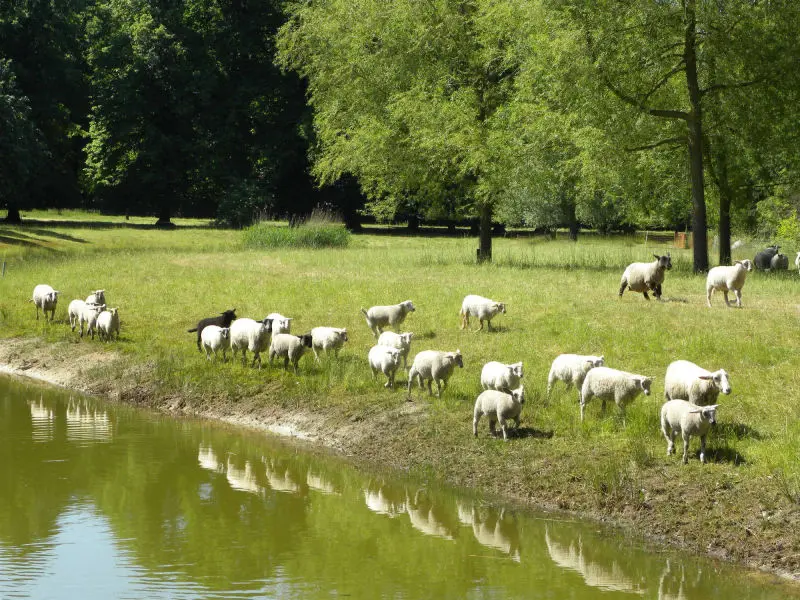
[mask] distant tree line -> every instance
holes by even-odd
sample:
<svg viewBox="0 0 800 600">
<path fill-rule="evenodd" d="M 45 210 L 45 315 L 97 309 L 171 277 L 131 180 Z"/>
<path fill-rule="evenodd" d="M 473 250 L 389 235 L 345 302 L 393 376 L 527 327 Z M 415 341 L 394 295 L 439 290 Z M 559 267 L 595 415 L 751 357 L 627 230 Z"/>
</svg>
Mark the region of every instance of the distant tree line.
<svg viewBox="0 0 800 600">
<path fill-rule="evenodd" d="M 359 210 L 380 220 L 474 219 L 480 231 L 479 259 L 490 259 L 493 224 L 524 225 L 546 230 L 567 226 L 573 239 L 582 226 L 608 230 L 648 227 L 693 230 L 695 270 L 708 269 L 707 229 L 716 232 L 720 263 L 729 262 L 732 227 L 796 237 L 800 75 L 795 62 L 800 53 L 800 4 L 789 0 L 391 0 L 315 0 L 308 2 L 217 0 L 24 0 L 0 5 L 0 200 L 12 218 L 19 207 L 79 207 L 158 216 L 163 223 L 176 214 L 216 217 L 220 223 L 241 227 L 259 213 L 303 215 L 320 203 L 339 211 L 353 224 Z"/>
</svg>

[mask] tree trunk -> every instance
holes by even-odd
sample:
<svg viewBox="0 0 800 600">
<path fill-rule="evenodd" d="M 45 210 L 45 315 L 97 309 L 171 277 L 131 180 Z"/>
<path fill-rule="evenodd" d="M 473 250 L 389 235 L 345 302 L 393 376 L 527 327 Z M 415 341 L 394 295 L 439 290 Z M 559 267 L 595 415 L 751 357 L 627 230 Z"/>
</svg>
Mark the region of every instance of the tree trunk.
<svg viewBox="0 0 800 600">
<path fill-rule="evenodd" d="M 4 222 L 10 224 L 22 224 L 21 216 L 19 211 L 19 207 L 13 203 L 8 203 L 8 210 L 6 218 L 5 216 Z"/>
<path fill-rule="evenodd" d="M 696 54 L 696 0 L 686 0 L 686 25 L 684 54 L 686 69 L 686 77 L 691 109 L 687 122 L 689 143 L 688 144 L 691 180 L 691 191 L 693 210 L 692 220 L 694 273 L 704 272 L 708 270 L 707 224 L 704 191 L 704 180 L 702 138 L 702 115 L 701 104 L 702 98 L 698 80 Z"/>
<path fill-rule="evenodd" d="M 156 223 L 156 227 L 173 227 L 174 225 L 171 221 L 171 209 L 169 201 L 164 201 L 161 206 L 158 219 Z"/>
<path fill-rule="evenodd" d="M 576 215 L 576 207 L 574 203 L 575 202 L 567 201 L 566 209 L 566 213 L 569 231 L 569 239 L 572 241 L 577 241 L 580 227 Z"/>
<path fill-rule="evenodd" d="M 477 259 L 479 263 L 486 262 L 491 262 L 492 258 L 492 232 L 491 228 L 492 214 L 492 206 L 489 204 L 482 204 L 480 207 L 479 247 L 477 251 Z"/>
</svg>

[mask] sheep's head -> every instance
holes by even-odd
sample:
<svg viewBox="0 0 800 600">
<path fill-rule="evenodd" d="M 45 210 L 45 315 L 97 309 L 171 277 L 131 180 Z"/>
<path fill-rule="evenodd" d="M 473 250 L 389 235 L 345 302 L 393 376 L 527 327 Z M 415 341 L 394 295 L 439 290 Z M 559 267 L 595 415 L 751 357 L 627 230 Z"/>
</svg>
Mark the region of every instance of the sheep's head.
<svg viewBox="0 0 800 600">
<path fill-rule="evenodd" d="M 729 381 L 727 372 L 723 369 L 717 371 L 708 375 L 702 375 L 698 378 L 705 381 L 711 381 L 716 388 L 723 394 L 728 395 L 731 393 L 731 386 Z"/>
<path fill-rule="evenodd" d="M 494 304 L 497 311 L 503 314 L 506 314 L 506 307 L 505 303 L 499 302 L 498 302 Z"/>
<path fill-rule="evenodd" d="M 453 357 L 455 364 L 459 366 L 461 368 L 463 368 L 463 362 L 461 353 L 459 348 L 455 353 L 451 353 L 452 358 Z"/>
<path fill-rule="evenodd" d="M 524 386 L 520 386 L 518 389 L 512 390 L 511 394 L 513 399 L 517 401 L 521 404 L 524 404 Z"/>
<path fill-rule="evenodd" d="M 400 304 L 403 308 L 404 312 L 408 313 L 409 312 L 414 312 L 415 308 L 412 302 L 413 301 L 408 300 L 401 303 Z"/>
<path fill-rule="evenodd" d="M 237 318 L 235 312 L 236 308 L 228 310 L 221 313 L 225 326 L 229 326 L 233 320 L 234 321 Z"/>
<path fill-rule="evenodd" d="M 95 296 L 95 299 L 96 303 L 101 304 L 105 303 L 104 291 L 106 291 L 102 289 L 100 290 L 96 290 L 91 293 Z"/>
<path fill-rule="evenodd" d="M 224 339 L 228 339 L 229 337 L 230 329 L 228 328 L 221 328 L 220 333 L 221 338 Z"/>
<path fill-rule="evenodd" d="M 404 345 L 409 345 L 411 341 L 413 336 L 413 332 L 405 332 L 399 335 Z"/>
<path fill-rule="evenodd" d="M 586 359 L 586 362 L 589 363 L 591 368 L 604 366 L 604 356 L 591 356 Z"/>
<path fill-rule="evenodd" d="M 668 270 L 672 268 L 670 253 L 669 252 L 665 255 L 661 256 L 654 254 L 653 255 L 656 259 L 658 263 L 658 268 L 664 269 Z"/>
<path fill-rule="evenodd" d="M 118 307 L 114 307 L 116 308 L 109 308 L 108 311 L 109 312 L 114 316 L 117 316 L 118 314 Z"/>
<path fill-rule="evenodd" d="M 267 331 L 271 332 L 272 328 L 273 319 L 269 318 L 265 318 L 260 321 L 260 322 L 267 330 Z"/>
<path fill-rule="evenodd" d="M 712 426 L 716 426 L 716 410 L 719 405 L 713 405 L 711 406 L 707 406 L 694 408 L 689 411 L 689 413 L 694 414 L 700 414 L 702 419 L 708 421 Z"/>
<path fill-rule="evenodd" d="M 47 294 L 46 294 L 45 298 L 45 302 L 49 304 L 52 304 L 57 302 L 57 294 L 60 292 L 55 291 Z"/>
<path fill-rule="evenodd" d="M 339 334 L 342 340 L 342 341 L 346 342 L 350 339 L 348 337 L 346 328 L 344 328 L 340 330 Z"/>
<path fill-rule="evenodd" d="M 635 382 L 637 387 L 641 388 L 645 395 L 650 395 L 650 391 L 652 382 L 652 378 L 638 375 L 634 375 L 631 379 Z"/>
<path fill-rule="evenodd" d="M 742 266 L 748 272 L 753 270 L 753 266 L 752 262 L 748 259 L 745 259 L 741 261 L 735 261 L 734 264 L 737 265 L 737 264 Z"/>
<path fill-rule="evenodd" d="M 523 362 L 519 362 L 508 365 L 513 374 L 519 378 L 523 378 Z"/>
<path fill-rule="evenodd" d="M 301 341 L 303 346 L 310 348 L 312 347 L 312 338 L 313 340 L 311 333 L 307 333 L 300 336 L 297 337 L 299 337 Z"/>
</svg>

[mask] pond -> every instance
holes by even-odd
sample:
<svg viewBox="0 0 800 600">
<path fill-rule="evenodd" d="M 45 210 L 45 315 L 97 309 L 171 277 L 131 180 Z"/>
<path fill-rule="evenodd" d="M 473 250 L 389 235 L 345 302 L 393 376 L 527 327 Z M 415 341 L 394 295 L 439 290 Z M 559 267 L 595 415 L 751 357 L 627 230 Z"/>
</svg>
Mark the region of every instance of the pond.
<svg viewBox="0 0 800 600">
<path fill-rule="evenodd" d="M 191 598 L 620 598 L 633 597 L 684 600 L 716 598 L 785 598 L 797 588 L 729 565 L 669 551 L 648 553 L 640 545 L 588 524 L 513 509 L 448 489 L 399 478 L 365 473 L 337 457 L 311 452 L 284 440 L 223 425 L 168 417 L 25 381 L 0 376 L 0 598 L 82 599 Z"/>
</svg>

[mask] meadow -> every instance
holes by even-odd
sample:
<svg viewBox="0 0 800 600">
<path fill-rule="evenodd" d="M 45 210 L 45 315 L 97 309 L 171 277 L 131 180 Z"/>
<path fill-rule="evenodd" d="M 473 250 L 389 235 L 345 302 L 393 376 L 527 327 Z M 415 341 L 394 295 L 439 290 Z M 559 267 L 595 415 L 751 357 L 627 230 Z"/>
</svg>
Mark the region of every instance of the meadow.
<svg viewBox="0 0 800 600">
<path fill-rule="evenodd" d="M 691 252 L 636 236 L 616 237 L 585 236 L 577 242 L 541 238 L 495 239 L 493 264 L 474 265 L 475 239 L 353 235 L 346 248 L 247 248 L 243 232 L 196 228 L 170 230 L 38 225 L 34 227 L 0 227 L 0 259 L 8 264 L 0 283 L 0 338 L 29 338 L 61 360 L 77 360 L 90 352 L 118 353 L 123 360 L 80 364 L 90 379 L 136 386 L 157 400 L 178 397 L 190 411 L 308 413 L 354 433 L 338 445 L 356 458 L 545 507 L 572 511 L 621 524 L 662 541 L 791 573 L 800 571 L 800 353 L 800 278 L 796 272 L 748 274 L 742 309 L 727 309 L 718 294 L 711 310 L 705 304 L 705 277 L 691 273 Z M 294 318 L 291 331 L 300 334 L 320 324 L 348 328 L 350 339 L 338 358 L 315 363 L 311 352 L 301 360 L 299 375 L 275 366 L 257 370 L 236 362 L 211 364 L 196 350 L 195 335 L 185 332 L 201 318 L 235 306 L 238 316 L 260 318 L 275 311 Z M 405 375 L 398 373 L 398 389 L 387 390 L 372 377 L 365 357 L 374 340 L 358 309 L 409 299 L 417 306 L 400 329 L 415 332 L 410 358 L 422 349 L 462 350 L 465 369 L 457 370 L 440 400 L 413 387 L 413 403 L 406 402 Z M 675 359 L 688 359 L 712 370 L 726 368 L 734 391 L 720 398 L 719 424 L 709 437 L 706 466 L 698 463 L 698 441 L 694 438 L 687 467 L 675 456 L 668 457 L 658 423 L 666 368 Z M 552 359 L 562 352 L 604 355 L 607 366 L 654 377 L 651 397 L 638 396 L 623 418 L 613 404 L 602 414 L 599 401 L 589 405 L 585 422 L 580 421 L 577 393 L 559 384 L 548 399 L 545 384 Z M 485 419 L 475 440 L 472 435 L 472 411 L 483 363 L 524 361 L 526 398 L 521 431 L 507 443 L 490 437 Z M 67 326 L 66 305 L 98 288 L 105 288 L 109 304 L 121 308 L 122 336 L 118 344 L 79 339 Z M 626 265 L 670 250 L 673 260 L 661 303 L 630 292 L 618 298 L 619 278 Z M 496 332 L 459 329 L 460 300 L 471 292 L 507 302 L 508 313 L 495 318 Z M 54 324 L 38 321 L 29 295 L 37 283 L 48 283 L 62 292 Z M 734 258 L 753 258 L 754 245 L 736 249 Z"/>
</svg>

